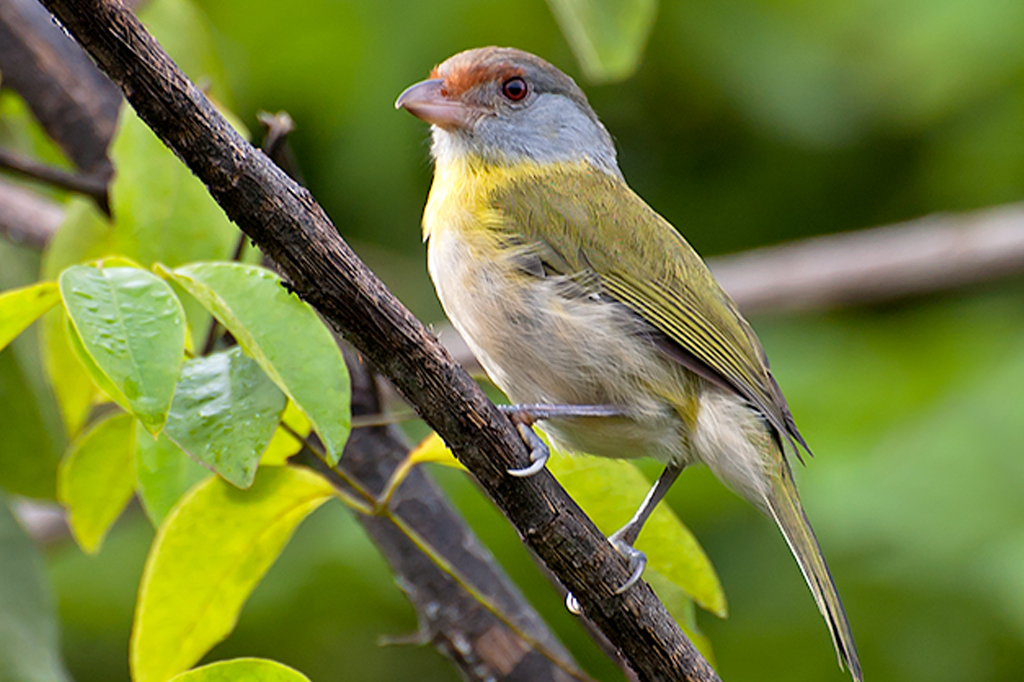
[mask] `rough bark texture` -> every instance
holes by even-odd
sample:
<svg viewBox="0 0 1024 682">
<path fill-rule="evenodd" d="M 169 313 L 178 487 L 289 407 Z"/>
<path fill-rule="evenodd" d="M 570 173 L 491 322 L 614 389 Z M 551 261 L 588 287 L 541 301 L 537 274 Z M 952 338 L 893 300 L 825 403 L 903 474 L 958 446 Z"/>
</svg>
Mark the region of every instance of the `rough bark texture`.
<svg viewBox="0 0 1024 682">
<path fill-rule="evenodd" d="M 350 250 L 314 199 L 232 130 L 199 90 L 191 84 L 130 12 L 113 0 L 42 0 L 120 88 L 141 117 L 207 186 L 226 213 L 283 269 L 293 287 L 384 373 L 470 470 L 540 558 L 578 598 L 584 610 L 644 680 L 717 680 L 715 673 L 686 638 L 647 585 L 642 583 L 620 596 L 613 593 L 629 576 L 625 562 L 547 472 L 525 480 L 506 475 L 507 469 L 525 466 L 528 452 L 510 424 L 429 332 L 409 313 Z"/>
</svg>

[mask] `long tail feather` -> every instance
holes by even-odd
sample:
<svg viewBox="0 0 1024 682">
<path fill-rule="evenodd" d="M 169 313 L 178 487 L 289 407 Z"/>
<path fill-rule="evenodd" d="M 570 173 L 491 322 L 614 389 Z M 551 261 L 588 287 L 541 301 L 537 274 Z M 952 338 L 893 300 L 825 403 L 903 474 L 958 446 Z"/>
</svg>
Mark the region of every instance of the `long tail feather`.
<svg viewBox="0 0 1024 682">
<path fill-rule="evenodd" d="M 841 668 L 845 666 L 850 672 L 855 682 L 862 682 L 862 672 L 852 632 L 837 590 L 816 538 L 801 505 L 788 463 L 782 459 L 778 475 L 774 480 L 766 499 L 768 510 L 782 532 L 798 564 L 830 631 Z"/>
</svg>

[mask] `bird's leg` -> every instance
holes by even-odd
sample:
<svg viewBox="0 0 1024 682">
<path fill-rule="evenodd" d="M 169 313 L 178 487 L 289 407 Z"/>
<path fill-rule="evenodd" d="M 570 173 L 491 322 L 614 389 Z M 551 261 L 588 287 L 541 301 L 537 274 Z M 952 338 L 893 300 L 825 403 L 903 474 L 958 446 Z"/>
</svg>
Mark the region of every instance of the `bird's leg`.
<svg viewBox="0 0 1024 682">
<path fill-rule="evenodd" d="M 685 467 L 684 462 L 670 462 L 652 487 L 637 511 L 628 523 L 609 537 L 609 541 L 627 560 L 632 573 L 627 581 L 616 590 L 616 594 L 622 594 L 640 579 L 646 567 L 647 559 L 643 552 L 633 547 L 646 521 Z"/>
<path fill-rule="evenodd" d="M 540 472 L 544 467 L 550 455 L 549 449 L 531 428 L 536 421 L 544 419 L 571 417 L 607 417 L 622 416 L 624 412 L 622 408 L 611 405 L 520 404 L 518 405 L 502 405 L 498 408 L 508 416 L 517 429 L 530 451 L 531 464 L 527 467 L 507 470 L 510 475 L 518 477 L 528 477 Z"/>
</svg>

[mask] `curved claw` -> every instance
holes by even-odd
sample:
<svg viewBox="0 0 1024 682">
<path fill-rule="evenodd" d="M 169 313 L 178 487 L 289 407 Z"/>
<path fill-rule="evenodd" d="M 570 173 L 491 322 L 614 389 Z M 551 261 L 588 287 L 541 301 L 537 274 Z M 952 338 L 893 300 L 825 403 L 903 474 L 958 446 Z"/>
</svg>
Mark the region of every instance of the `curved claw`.
<svg viewBox="0 0 1024 682">
<path fill-rule="evenodd" d="M 535 475 L 545 468 L 546 463 L 546 459 L 538 459 L 530 465 L 526 467 L 515 469 L 508 469 L 507 472 L 510 476 L 526 478 Z"/>
<path fill-rule="evenodd" d="M 530 455 L 531 464 L 523 468 L 506 470 L 509 475 L 517 477 L 528 477 L 536 474 L 543 470 L 550 456 L 550 452 L 547 446 L 536 434 L 528 424 L 518 422 L 516 427 L 524 441 L 531 450 Z"/>
<path fill-rule="evenodd" d="M 578 616 L 582 614 L 582 608 L 578 601 L 571 592 L 566 592 L 565 605 L 567 610 L 573 615 Z"/>
<path fill-rule="evenodd" d="M 646 555 L 641 551 L 633 547 L 624 541 L 617 537 L 618 532 L 609 538 L 610 542 L 617 551 L 627 559 L 631 574 L 625 583 L 615 590 L 615 594 L 621 595 L 638 582 L 646 569 L 647 561 Z"/>
</svg>

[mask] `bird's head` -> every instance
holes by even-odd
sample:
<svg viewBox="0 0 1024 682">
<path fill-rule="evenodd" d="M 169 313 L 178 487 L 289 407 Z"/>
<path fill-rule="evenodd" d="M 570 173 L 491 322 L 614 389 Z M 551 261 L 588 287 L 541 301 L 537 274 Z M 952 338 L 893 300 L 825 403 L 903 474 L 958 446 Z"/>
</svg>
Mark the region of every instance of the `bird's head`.
<svg viewBox="0 0 1024 682">
<path fill-rule="evenodd" d="M 485 47 L 458 53 L 433 69 L 429 78 L 406 89 L 396 101 L 396 108 L 402 108 L 432 125 L 434 158 L 438 163 L 475 158 L 488 163 L 513 164 L 525 161 L 541 164 L 585 161 L 610 174 L 620 176 L 612 139 L 589 105 L 585 95 L 571 78 L 549 63 L 531 54 L 512 48 Z"/>
</svg>

